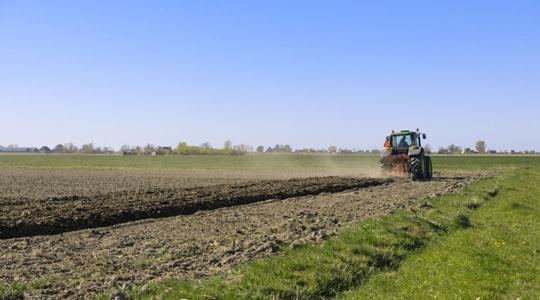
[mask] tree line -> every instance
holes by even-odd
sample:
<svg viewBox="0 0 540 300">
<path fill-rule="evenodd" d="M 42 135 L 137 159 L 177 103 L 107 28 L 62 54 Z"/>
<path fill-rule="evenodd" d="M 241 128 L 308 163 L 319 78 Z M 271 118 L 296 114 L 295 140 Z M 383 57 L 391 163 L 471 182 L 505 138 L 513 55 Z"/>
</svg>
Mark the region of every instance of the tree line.
<svg viewBox="0 0 540 300">
<path fill-rule="evenodd" d="M 110 147 L 103 147 L 95 146 L 94 143 L 87 143 L 80 146 L 71 143 L 58 144 L 51 148 L 47 146 L 38 147 L 19 147 L 16 145 L 9 145 L 5 147 L 0 146 L 0 152 L 24 152 L 48 154 L 105 154 L 144 155 L 240 155 L 253 152 L 260 153 L 318 153 L 341 154 L 376 154 L 380 153 L 380 149 L 363 150 L 340 148 L 333 146 L 318 149 L 314 148 L 306 148 L 294 149 L 290 144 L 279 144 L 267 147 L 260 145 L 255 148 L 249 145 L 244 144 L 234 145 L 230 140 L 226 140 L 222 148 L 215 148 L 208 142 L 197 145 L 191 145 L 183 141 L 179 142 L 176 147 L 166 146 L 158 146 L 149 143 L 143 146 L 139 145 L 122 145 L 118 151 Z"/>
<path fill-rule="evenodd" d="M 487 145 L 485 141 L 481 140 L 476 142 L 474 149 L 473 149 L 469 147 L 463 147 L 452 144 L 446 147 L 440 147 L 438 151 L 439 154 L 483 154 L 487 153 Z"/>
<path fill-rule="evenodd" d="M 156 146 L 152 144 L 148 144 L 144 146 L 133 146 L 125 145 L 121 147 L 120 152 L 125 155 L 241 155 L 249 152 L 253 152 L 253 148 L 251 146 L 243 144 L 237 145 L 233 145 L 231 141 L 229 140 L 224 143 L 223 148 L 216 148 L 207 142 L 198 146 L 190 145 L 186 142 L 179 142 L 175 148 L 167 146 Z"/>
</svg>

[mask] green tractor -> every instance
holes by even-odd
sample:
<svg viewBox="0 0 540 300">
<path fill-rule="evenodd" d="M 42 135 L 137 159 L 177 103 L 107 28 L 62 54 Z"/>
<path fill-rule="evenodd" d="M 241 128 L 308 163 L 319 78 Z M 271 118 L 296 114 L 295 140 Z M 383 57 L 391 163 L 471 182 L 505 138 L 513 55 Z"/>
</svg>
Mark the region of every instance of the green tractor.
<svg viewBox="0 0 540 300">
<path fill-rule="evenodd" d="M 392 131 L 391 135 L 387 136 L 384 146 L 384 150 L 381 155 L 381 166 L 383 170 L 399 176 L 409 176 L 412 180 L 427 179 L 432 179 L 432 162 L 431 158 L 422 146 L 421 140 L 426 138 L 426 133 L 421 133 L 418 131 L 403 130 L 399 132 Z"/>
</svg>

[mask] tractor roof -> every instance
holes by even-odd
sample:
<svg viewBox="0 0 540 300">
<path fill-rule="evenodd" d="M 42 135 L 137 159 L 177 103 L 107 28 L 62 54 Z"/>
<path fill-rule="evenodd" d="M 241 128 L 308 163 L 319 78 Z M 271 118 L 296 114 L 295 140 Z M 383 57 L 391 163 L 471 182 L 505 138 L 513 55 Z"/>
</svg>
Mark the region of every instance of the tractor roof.
<svg viewBox="0 0 540 300">
<path fill-rule="evenodd" d="M 399 132 L 392 132 L 391 135 L 394 136 L 405 135 L 416 134 L 416 132 L 407 130 L 403 130 Z"/>
</svg>

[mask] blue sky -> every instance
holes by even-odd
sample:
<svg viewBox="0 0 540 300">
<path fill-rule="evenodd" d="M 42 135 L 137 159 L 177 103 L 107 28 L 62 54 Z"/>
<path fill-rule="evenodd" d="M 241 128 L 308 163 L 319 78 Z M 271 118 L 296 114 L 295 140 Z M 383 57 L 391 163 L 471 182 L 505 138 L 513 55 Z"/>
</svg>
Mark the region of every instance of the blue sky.
<svg viewBox="0 0 540 300">
<path fill-rule="evenodd" d="M 427 133 L 432 147 L 451 144 L 473 146 L 477 139 L 486 139 L 489 149 L 540 149 L 540 67 L 540 2 L 534 1 L 10 1 L 0 0 L 0 144 L 47 145 L 69 142 L 118 147 L 124 144 L 142 144 L 175 145 L 179 140 L 199 144 L 207 141 L 220 147 L 226 139 L 253 145 L 287 143 L 297 148 L 337 146 L 362 149 L 381 148 L 384 137 L 391 129 L 420 128 Z"/>
</svg>

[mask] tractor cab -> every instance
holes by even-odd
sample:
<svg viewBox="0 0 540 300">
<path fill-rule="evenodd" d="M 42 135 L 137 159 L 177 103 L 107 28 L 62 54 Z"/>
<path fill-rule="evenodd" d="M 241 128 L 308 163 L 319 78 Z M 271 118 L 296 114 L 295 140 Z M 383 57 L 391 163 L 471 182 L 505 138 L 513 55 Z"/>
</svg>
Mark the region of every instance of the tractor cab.
<svg viewBox="0 0 540 300">
<path fill-rule="evenodd" d="M 405 130 L 398 132 L 392 132 L 392 134 L 386 137 L 385 150 L 390 151 L 392 155 L 403 154 L 408 154 L 410 150 L 420 149 L 422 147 L 421 142 L 421 138 L 425 138 L 425 134 L 421 134 L 418 132 Z"/>
</svg>

